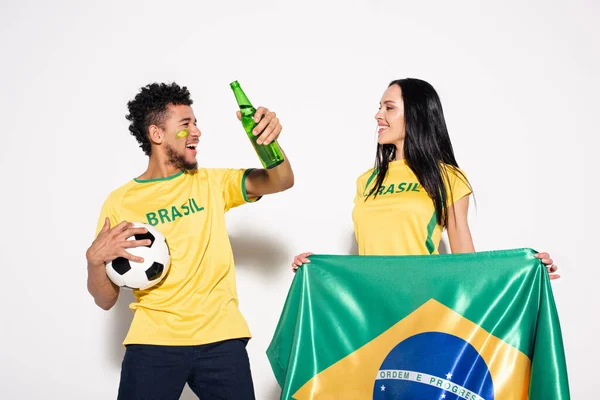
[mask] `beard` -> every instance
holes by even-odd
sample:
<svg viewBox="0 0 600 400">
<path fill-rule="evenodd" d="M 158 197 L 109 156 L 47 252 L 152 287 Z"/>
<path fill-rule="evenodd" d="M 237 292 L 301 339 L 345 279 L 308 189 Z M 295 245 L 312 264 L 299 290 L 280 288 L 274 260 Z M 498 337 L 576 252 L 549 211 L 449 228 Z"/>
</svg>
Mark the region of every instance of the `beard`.
<svg viewBox="0 0 600 400">
<path fill-rule="evenodd" d="M 166 148 L 168 159 L 167 163 L 179 169 L 183 170 L 186 172 L 194 172 L 198 169 L 198 164 L 196 160 L 192 162 L 186 161 L 185 154 L 179 153 L 172 147 L 167 144 Z"/>
</svg>

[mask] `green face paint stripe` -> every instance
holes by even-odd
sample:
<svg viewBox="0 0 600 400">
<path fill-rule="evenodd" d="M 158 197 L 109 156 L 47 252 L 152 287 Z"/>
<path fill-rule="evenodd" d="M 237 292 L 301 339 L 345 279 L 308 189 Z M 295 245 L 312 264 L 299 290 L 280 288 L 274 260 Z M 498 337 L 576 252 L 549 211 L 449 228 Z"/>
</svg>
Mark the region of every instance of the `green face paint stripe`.
<svg viewBox="0 0 600 400">
<path fill-rule="evenodd" d="M 189 137 L 189 130 L 185 129 L 182 130 L 176 133 L 176 137 L 179 139 L 182 139 L 187 137 L 188 135 Z"/>
</svg>

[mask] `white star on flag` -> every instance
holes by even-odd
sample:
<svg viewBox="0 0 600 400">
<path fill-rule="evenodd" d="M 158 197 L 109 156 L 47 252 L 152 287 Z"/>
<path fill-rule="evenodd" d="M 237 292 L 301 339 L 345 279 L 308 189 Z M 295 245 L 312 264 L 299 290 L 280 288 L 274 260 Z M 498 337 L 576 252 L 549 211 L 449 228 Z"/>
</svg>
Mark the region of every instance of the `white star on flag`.
<svg viewBox="0 0 600 400">
<path fill-rule="evenodd" d="M 444 394 L 442 394 L 441 398 L 444 399 L 446 398 L 446 395 Z"/>
<path fill-rule="evenodd" d="M 447 375 L 446 373 L 446 379 L 448 379 L 448 380 L 452 378 L 452 373 L 448 373 Z"/>
<path fill-rule="evenodd" d="M 383 384 L 381 387 L 381 391 L 385 391 L 385 387 L 386 388 Z"/>
</svg>

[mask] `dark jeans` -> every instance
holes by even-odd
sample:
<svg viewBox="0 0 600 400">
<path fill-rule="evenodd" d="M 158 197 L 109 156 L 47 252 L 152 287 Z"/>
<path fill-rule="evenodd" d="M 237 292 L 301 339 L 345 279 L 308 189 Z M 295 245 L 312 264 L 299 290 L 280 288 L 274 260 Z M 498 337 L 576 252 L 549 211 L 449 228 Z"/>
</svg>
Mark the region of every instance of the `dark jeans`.
<svg viewBox="0 0 600 400">
<path fill-rule="evenodd" d="M 204 345 L 188 346 L 127 345 L 122 365 L 121 378 L 117 400 L 174 400 L 179 399 L 186 382 L 192 390 L 202 400 L 255 400 L 254 391 L 246 345 L 249 339 L 228 340 Z"/>
</svg>

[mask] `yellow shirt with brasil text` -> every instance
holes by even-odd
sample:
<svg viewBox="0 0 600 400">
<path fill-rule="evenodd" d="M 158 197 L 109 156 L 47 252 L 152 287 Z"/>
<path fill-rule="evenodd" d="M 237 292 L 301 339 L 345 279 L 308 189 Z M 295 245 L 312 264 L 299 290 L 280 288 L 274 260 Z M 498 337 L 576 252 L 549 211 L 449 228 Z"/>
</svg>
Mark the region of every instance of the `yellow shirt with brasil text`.
<svg viewBox="0 0 600 400">
<path fill-rule="evenodd" d="M 442 236 L 443 228 L 437 224 L 436 214 L 433 202 L 404 159 L 390 162 L 388 172 L 377 197 L 367 196 L 375 184 L 377 172 L 372 168 L 357 178 L 357 190 L 354 202 L 353 217 L 355 234 L 360 255 L 417 255 L 438 254 L 438 246 Z M 471 193 L 470 187 L 465 179 L 452 167 L 444 166 L 449 178 L 445 181 L 448 206 Z"/>
<path fill-rule="evenodd" d="M 250 170 L 236 169 L 200 169 L 195 173 L 178 173 L 167 178 L 148 180 L 132 180 L 110 194 L 103 205 L 96 232 L 100 231 L 106 216 L 110 218 L 111 228 L 124 220 L 131 222 L 143 222 L 154 226 L 166 237 L 171 256 L 171 265 L 168 274 L 157 286 L 142 291 L 133 290 L 137 301 L 129 305 L 134 312 L 134 318 L 123 344 L 184 345 L 195 345 L 242 337 L 251 337 L 247 323 L 238 308 L 238 303 L 233 255 L 226 228 L 225 213 L 230 209 L 250 201 L 246 196 L 245 179 Z"/>
</svg>

